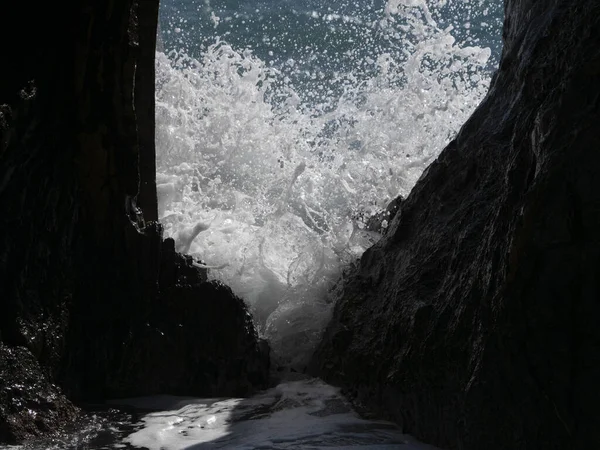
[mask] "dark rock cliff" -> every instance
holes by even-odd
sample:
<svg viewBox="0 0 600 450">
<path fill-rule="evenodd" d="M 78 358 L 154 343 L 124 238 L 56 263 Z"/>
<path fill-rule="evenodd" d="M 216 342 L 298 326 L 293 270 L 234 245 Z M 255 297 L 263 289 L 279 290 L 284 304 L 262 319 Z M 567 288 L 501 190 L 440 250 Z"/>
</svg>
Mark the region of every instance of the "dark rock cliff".
<svg viewBox="0 0 600 450">
<path fill-rule="evenodd" d="M 211 396 L 244 394 L 267 383 L 268 349 L 259 341 L 244 303 L 222 285 L 206 282 L 206 274 L 192 265 L 191 259 L 174 253 L 172 240 L 163 241 L 156 211 L 154 132 L 154 58 L 158 1 L 83 0 L 74 5 L 13 3 L 0 6 L 0 42 L 6 43 L 0 87 L 0 350 L 0 442 L 15 442 L 45 431 L 52 431 L 77 415 L 78 411 L 61 392 L 74 401 L 97 401 L 111 397 L 165 393 Z M 16 24 L 23 33 L 12 34 Z"/>
<path fill-rule="evenodd" d="M 334 315 L 313 360 L 313 370 L 329 381 L 344 386 L 357 402 L 401 424 L 406 432 L 445 448 L 474 450 L 513 449 L 577 449 L 600 448 L 600 326 L 600 46 L 600 3 L 596 0 L 506 0 L 503 56 L 487 97 L 456 137 L 424 174 L 397 213 L 385 238 L 365 253 L 353 272 L 341 282 Z"/>
</svg>

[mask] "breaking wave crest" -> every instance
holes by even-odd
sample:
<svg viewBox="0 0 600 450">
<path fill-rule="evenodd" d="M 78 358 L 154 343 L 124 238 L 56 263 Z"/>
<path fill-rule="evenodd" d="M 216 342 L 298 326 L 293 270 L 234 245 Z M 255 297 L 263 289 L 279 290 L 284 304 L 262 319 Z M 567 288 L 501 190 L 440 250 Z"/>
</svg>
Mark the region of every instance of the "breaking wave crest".
<svg viewBox="0 0 600 450">
<path fill-rule="evenodd" d="M 390 0 L 381 10 L 371 12 L 371 21 L 333 12 L 304 11 L 309 19 L 361 31 L 365 44 L 355 43 L 356 51 L 348 50 L 343 64 L 323 65 L 323 52 L 274 61 L 259 58 L 255 51 L 230 44 L 226 33 L 219 35 L 219 24 L 228 21 L 212 11 L 210 16 L 215 25 L 211 43 L 193 56 L 182 50 L 156 54 L 157 150 L 159 213 L 167 235 L 174 238 L 178 249 L 198 257 L 211 268 L 210 276 L 226 283 L 250 305 L 260 333 L 270 340 L 277 363 L 302 367 L 329 318 L 332 306 L 327 295 L 345 266 L 353 262 L 384 233 L 389 221 L 382 211 L 398 195 L 407 195 L 422 173 L 454 135 L 486 94 L 491 72 L 490 48 L 464 44 L 465 29 L 442 28 L 436 20 L 446 2 L 437 2 L 435 7 L 423 0 Z"/>
</svg>

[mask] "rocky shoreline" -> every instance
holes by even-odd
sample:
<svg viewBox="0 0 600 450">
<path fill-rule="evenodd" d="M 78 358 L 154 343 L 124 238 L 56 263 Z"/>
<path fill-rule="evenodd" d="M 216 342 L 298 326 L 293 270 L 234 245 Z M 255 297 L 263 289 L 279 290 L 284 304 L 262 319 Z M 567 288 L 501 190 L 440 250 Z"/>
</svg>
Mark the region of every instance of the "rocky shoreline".
<svg viewBox="0 0 600 450">
<path fill-rule="evenodd" d="M 422 441 L 453 450 L 588 449 L 600 446 L 600 388 L 600 327 L 600 243 L 597 237 L 600 206 L 600 6 L 596 0 L 506 0 L 503 57 L 486 99 L 410 193 L 369 226 L 386 229 L 385 237 L 363 255 L 357 267 L 339 286 L 334 316 L 312 361 L 310 372 L 343 389 L 359 406 L 394 421 Z M 198 396 L 246 396 L 269 385 L 269 347 L 258 337 L 246 305 L 224 285 L 207 281 L 206 272 L 189 257 L 176 253 L 173 240 L 164 240 L 157 215 L 154 133 L 154 69 L 158 0 L 82 1 L 77 6 L 13 4 L 0 7 L 0 41 L 9 42 L 4 59 L 11 64 L 0 87 L 0 443 L 11 444 L 58 431 L 81 416 L 76 404 L 99 403 L 111 398 L 164 394 Z M 27 16 L 26 36 L 17 41 L 9 30 Z"/>
</svg>

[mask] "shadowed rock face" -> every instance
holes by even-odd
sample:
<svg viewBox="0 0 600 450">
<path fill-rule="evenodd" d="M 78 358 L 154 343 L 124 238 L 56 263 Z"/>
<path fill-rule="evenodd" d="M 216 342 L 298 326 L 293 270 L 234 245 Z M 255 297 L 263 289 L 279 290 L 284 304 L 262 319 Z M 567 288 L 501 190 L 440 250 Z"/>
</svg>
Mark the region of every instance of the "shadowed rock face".
<svg viewBox="0 0 600 450">
<path fill-rule="evenodd" d="M 19 370 L 0 381 L 0 442 L 20 440 L 56 428 L 78 413 L 53 384 L 59 385 L 70 400 L 97 401 L 113 397 L 165 393 L 209 396 L 246 394 L 255 388 L 264 386 L 268 378 L 268 348 L 258 339 L 245 305 L 224 286 L 206 282 L 206 272 L 193 266 L 191 259 L 175 253 L 172 240 L 162 241 L 162 229 L 157 223 L 154 138 L 154 53 L 159 0 L 142 1 L 84 0 L 75 5 L 10 3 L 0 6 L 0 42 L 8 42 L 5 56 L 0 91 L 0 373 L 13 365 Z M 23 392 L 21 408 L 30 408 L 41 426 L 11 401 L 19 374 L 25 374 L 29 389 Z M 20 23 L 25 31 L 17 40 L 10 30 Z M 54 397 L 51 408 L 36 399 Z"/>
<path fill-rule="evenodd" d="M 394 219 L 386 236 L 363 256 L 352 274 L 341 283 L 334 315 L 313 360 L 313 370 L 331 382 L 343 385 L 358 403 L 401 424 L 405 432 L 442 447 L 467 450 L 520 449 L 586 449 L 600 446 L 600 326 L 600 126 L 600 3 L 595 0 L 533 2 L 529 0 L 507 0 L 503 59 L 486 99 L 413 189 Z"/>
</svg>

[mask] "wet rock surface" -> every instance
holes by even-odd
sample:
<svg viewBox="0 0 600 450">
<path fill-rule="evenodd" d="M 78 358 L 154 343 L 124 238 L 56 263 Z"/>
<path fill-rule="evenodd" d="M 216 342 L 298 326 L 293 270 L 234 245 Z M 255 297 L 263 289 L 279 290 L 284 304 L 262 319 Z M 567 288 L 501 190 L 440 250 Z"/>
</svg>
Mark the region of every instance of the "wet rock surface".
<svg viewBox="0 0 600 450">
<path fill-rule="evenodd" d="M 596 385 L 600 375 L 600 327 L 600 243 L 598 236 L 600 201 L 600 4 L 593 0 L 536 2 L 508 0 L 506 4 L 505 45 L 501 63 L 486 99 L 420 180 L 402 205 L 384 238 L 366 253 L 339 293 L 334 315 L 313 361 L 312 371 L 344 387 L 354 400 L 376 414 L 395 420 L 407 432 L 426 442 L 451 449 L 588 449 L 600 446 L 600 391 Z"/>
<path fill-rule="evenodd" d="M 12 444 L 34 437 L 40 434 L 59 431 L 64 425 L 74 420 L 79 415 L 79 411 L 61 392 L 59 388 L 52 384 L 35 357 L 26 349 L 22 347 L 8 347 L 0 342 L 0 442 Z"/>
</svg>

